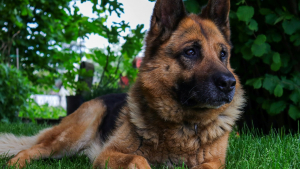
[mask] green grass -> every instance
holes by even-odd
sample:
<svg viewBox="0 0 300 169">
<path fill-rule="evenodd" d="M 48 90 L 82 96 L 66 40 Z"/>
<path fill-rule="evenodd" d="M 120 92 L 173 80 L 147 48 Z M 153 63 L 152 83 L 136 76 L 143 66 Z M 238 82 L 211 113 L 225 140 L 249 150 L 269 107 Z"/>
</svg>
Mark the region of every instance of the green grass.
<svg viewBox="0 0 300 169">
<path fill-rule="evenodd" d="M 238 138 L 232 134 L 230 139 L 230 143 L 228 148 L 227 159 L 226 164 L 227 168 L 246 169 L 282 169 L 292 168 L 299 169 L 300 167 L 300 142 L 299 140 L 300 134 L 281 134 L 284 132 L 279 132 L 273 131 L 268 135 L 263 135 L 256 131 L 251 131 L 247 130 L 246 132 L 242 132 Z"/>
<path fill-rule="evenodd" d="M 233 169 L 280 169 L 293 168 L 297 169 L 300 168 L 300 134 L 290 134 L 284 135 L 283 132 L 277 132 L 273 131 L 268 135 L 262 135 L 257 131 L 251 131 L 247 130 L 246 132 L 241 132 L 239 137 L 234 133 L 231 134 L 227 157 L 226 168 Z M 85 156 L 77 156 L 73 157 L 67 157 L 60 159 L 52 159 L 38 160 L 34 161 L 25 168 L 32 169 L 44 169 L 42 168 L 51 169 L 68 169 L 81 168 L 79 169 L 92 168 L 89 159 Z M 0 124 L 0 132 L 10 132 L 19 135 L 32 135 L 36 133 L 41 129 L 47 127 L 46 125 L 22 124 Z M 0 169 L 8 161 L 9 157 L 0 158 Z M 179 167 L 176 169 L 182 169 L 185 167 Z M 166 168 L 162 166 L 161 168 Z"/>
</svg>

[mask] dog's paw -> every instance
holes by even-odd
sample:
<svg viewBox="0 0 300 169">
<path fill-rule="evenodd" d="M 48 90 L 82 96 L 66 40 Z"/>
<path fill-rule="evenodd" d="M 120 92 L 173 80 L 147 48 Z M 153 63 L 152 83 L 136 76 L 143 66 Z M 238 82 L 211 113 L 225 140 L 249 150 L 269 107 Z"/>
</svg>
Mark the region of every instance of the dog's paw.
<svg viewBox="0 0 300 169">
<path fill-rule="evenodd" d="M 149 164 L 145 158 L 140 156 L 137 156 L 133 158 L 133 159 L 128 166 L 129 169 L 151 169 L 150 165 Z"/>
<path fill-rule="evenodd" d="M 221 169 L 226 168 L 224 166 L 220 166 L 220 164 L 210 163 L 206 163 L 196 166 L 192 167 L 192 169 Z"/>
<path fill-rule="evenodd" d="M 24 160 L 17 158 L 13 158 L 9 160 L 6 166 L 9 167 L 15 167 L 21 169 L 25 167 L 26 165 L 26 164 L 25 160 Z"/>
</svg>

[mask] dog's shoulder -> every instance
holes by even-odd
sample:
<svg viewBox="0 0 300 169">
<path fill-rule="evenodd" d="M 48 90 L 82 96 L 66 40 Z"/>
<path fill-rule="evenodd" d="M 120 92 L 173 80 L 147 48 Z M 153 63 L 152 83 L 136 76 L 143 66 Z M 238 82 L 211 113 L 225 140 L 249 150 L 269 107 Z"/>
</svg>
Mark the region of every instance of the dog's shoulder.
<svg viewBox="0 0 300 169">
<path fill-rule="evenodd" d="M 110 94 L 98 97 L 97 99 L 102 100 L 107 109 L 106 114 L 101 124 L 98 129 L 100 133 L 100 136 L 101 140 L 106 141 L 106 140 L 108 137 L 116 127 L 116 123 L 120 113 L 121 109 L 126 105 L 127 101 L 126 102 L 128 95 L 125 93 L 121 93 L 117 94 Z"/>
</svg>

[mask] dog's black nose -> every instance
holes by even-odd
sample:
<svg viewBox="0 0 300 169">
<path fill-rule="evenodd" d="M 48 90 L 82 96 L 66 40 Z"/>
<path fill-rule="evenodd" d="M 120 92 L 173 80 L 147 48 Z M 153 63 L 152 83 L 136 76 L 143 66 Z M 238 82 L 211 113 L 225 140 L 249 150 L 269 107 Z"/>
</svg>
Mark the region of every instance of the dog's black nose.
<svg viewBox="0 0 300 169">
<path fill-rule="evenodd" d="M 227 93 L 235 89 L 236 81 L 236 80 L 232 74 L 230 73 L 224 74 L 226 73 L 217 73 L 219 74 L 215 74 L 214 78 L 214 82 L 217 88 L 218 88 L 222 91 L 226 93 Z"/>
</svg>

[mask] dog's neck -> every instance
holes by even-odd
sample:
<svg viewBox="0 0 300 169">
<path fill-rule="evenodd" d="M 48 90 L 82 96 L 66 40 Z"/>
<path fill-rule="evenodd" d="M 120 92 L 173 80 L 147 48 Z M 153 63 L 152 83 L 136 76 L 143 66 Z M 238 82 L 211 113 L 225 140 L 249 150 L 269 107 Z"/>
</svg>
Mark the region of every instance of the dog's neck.
<svg viewBox="0 0 300 169">
<path fill-rule="evenodd" d="M 141 86 L 137 85 L 129 92 L 128 102 L 130 121 L 136 126 L 138 134 L 145 139 L 155 144 L 159 143 L 160 136 L 170 132 L 170 131 L 183 130 L 183 129 L 189 131 L 188 133 L 199 137 L 202 144 L 210 143 L 219 137 L 232 130 L 232 127 L 240 114 L 239 108 L 243 105 L 244 100 L 240 99 L 234 99 L 230 104 L 223 106 L 223 108 L 216 109 L 202 110 L 200 113 L 199 110 L 184 110 L 176 101 L 165 99 L 162 97 L 156 97 L 149 101 L 146 96 L 144 96 L 139 88 Z M 241 89 L 236 92 L 236 98 L 242 98 L 238 95 L 243 95 L 243 91 Z M 208 117 L 207 113 L 211 114 Z M 153 118 L 157 121 L 152 121 Z"/>
</svg>

